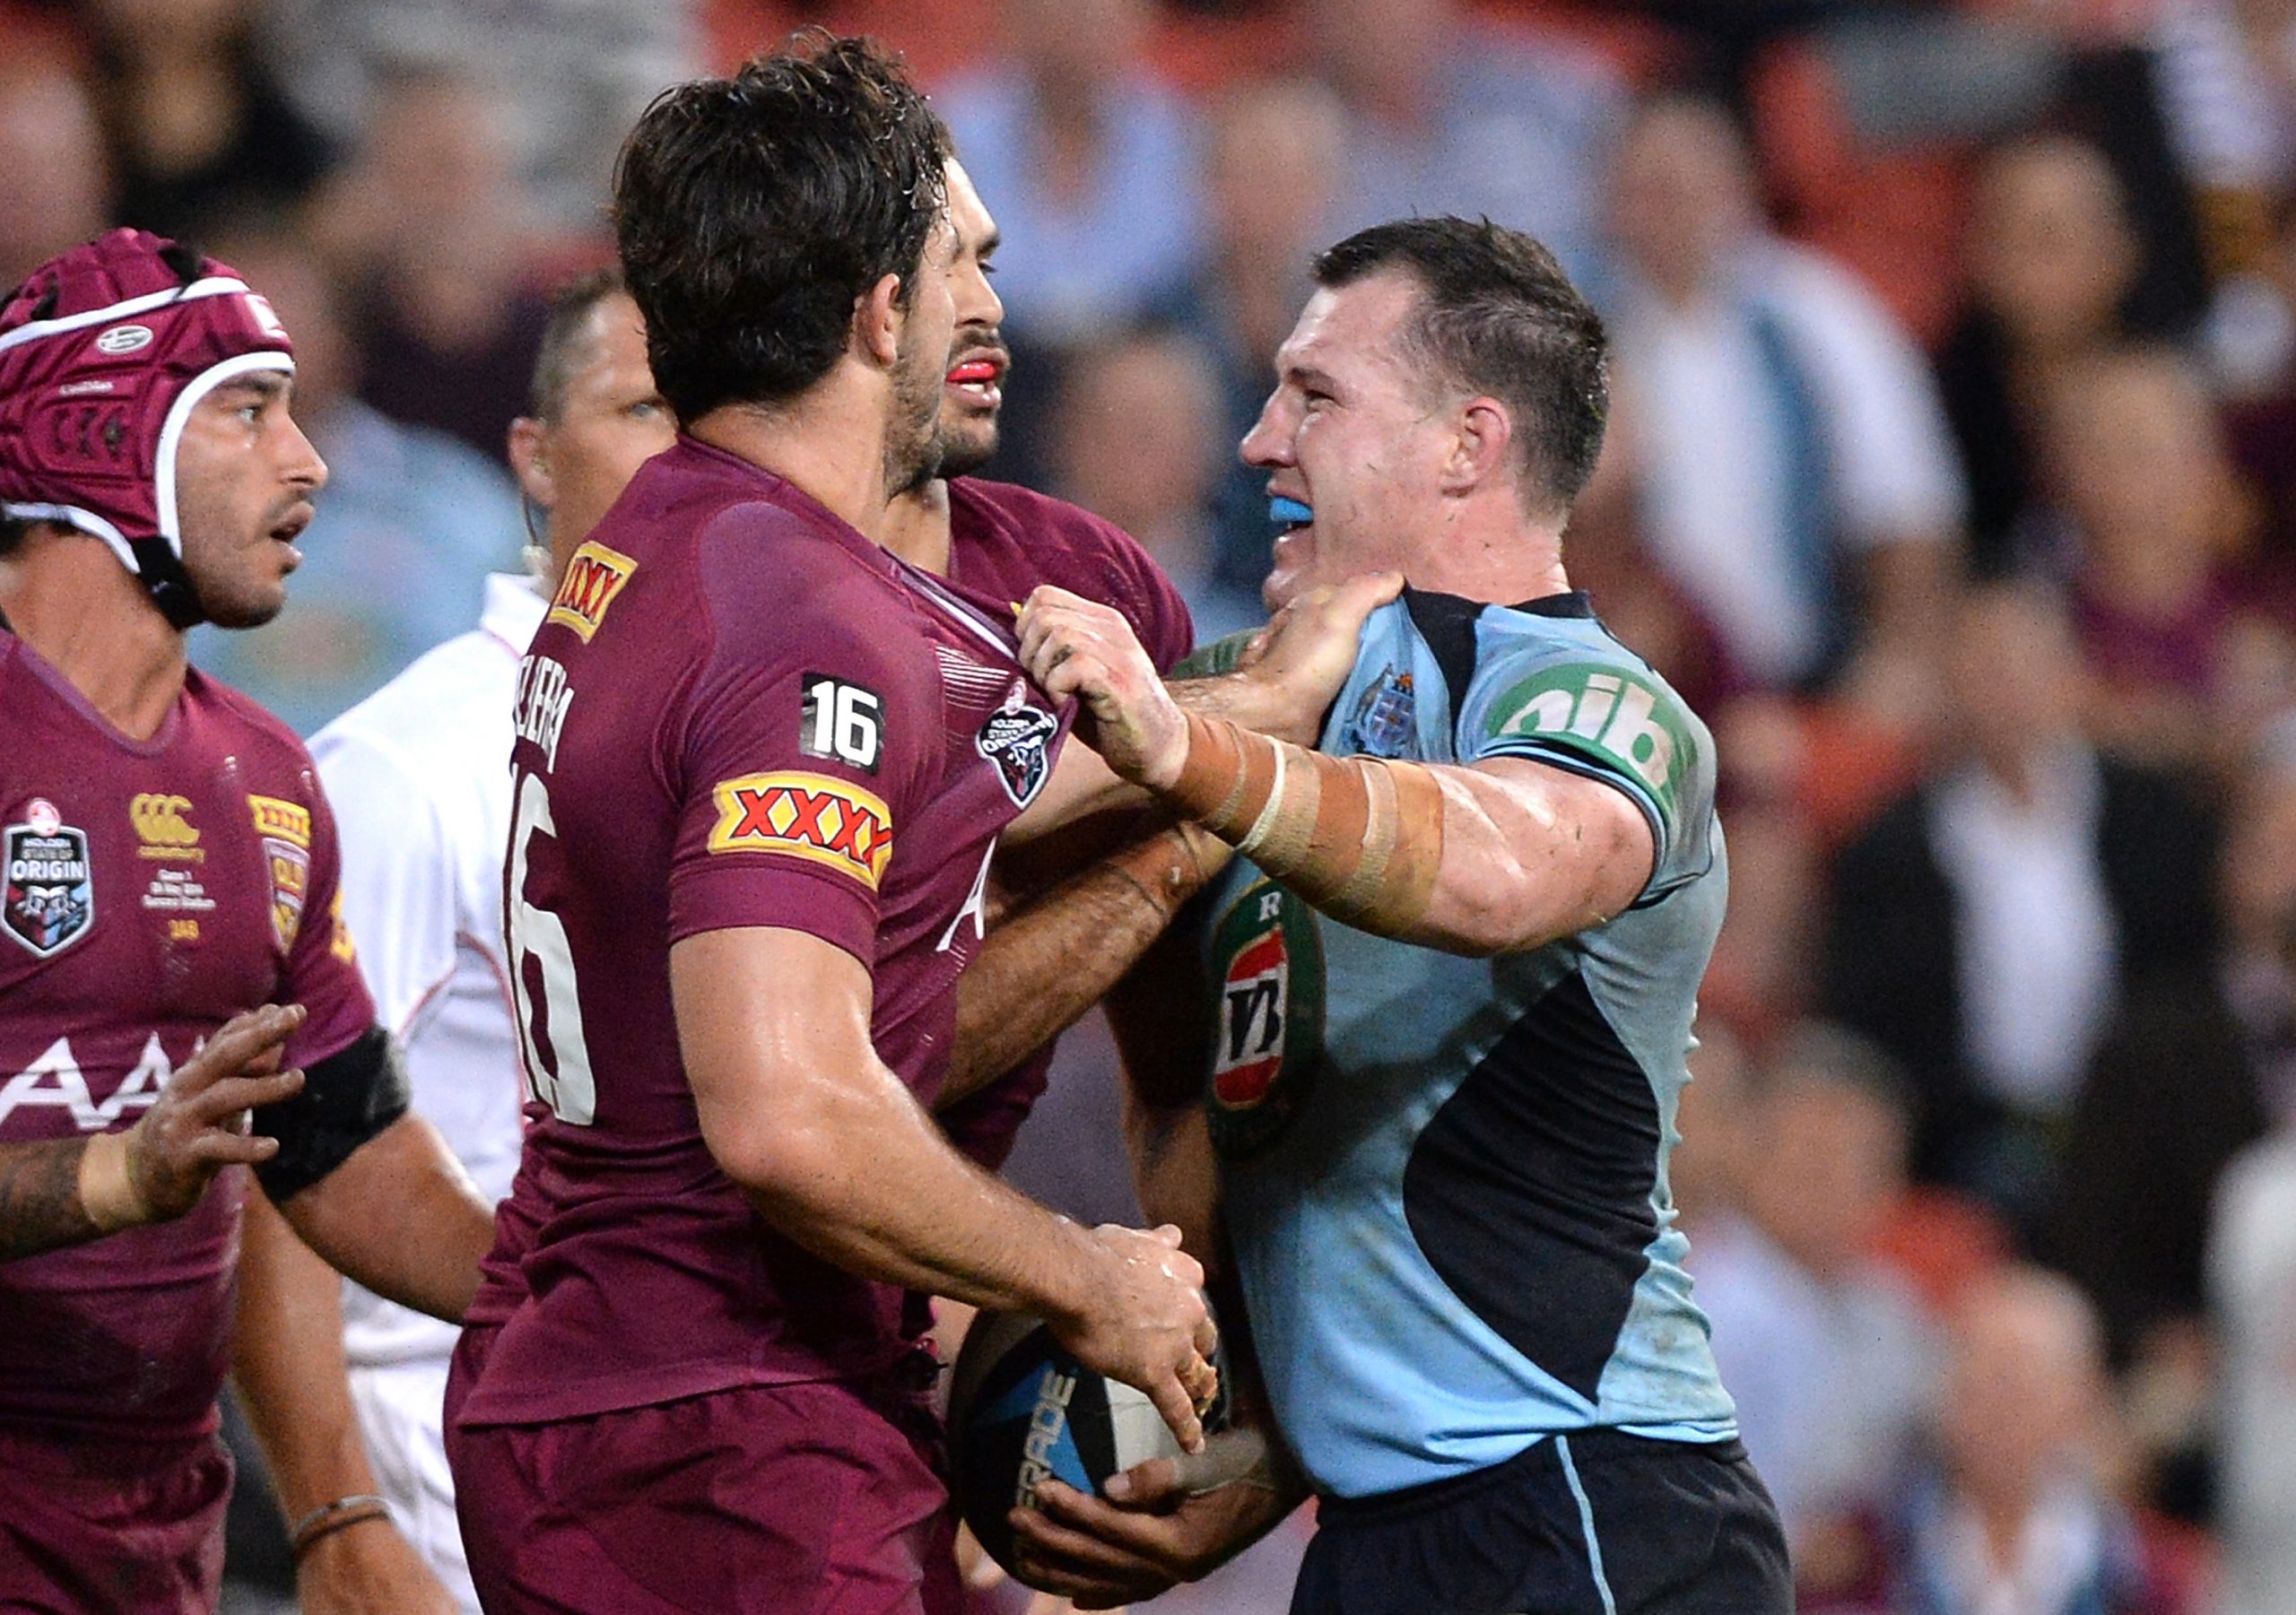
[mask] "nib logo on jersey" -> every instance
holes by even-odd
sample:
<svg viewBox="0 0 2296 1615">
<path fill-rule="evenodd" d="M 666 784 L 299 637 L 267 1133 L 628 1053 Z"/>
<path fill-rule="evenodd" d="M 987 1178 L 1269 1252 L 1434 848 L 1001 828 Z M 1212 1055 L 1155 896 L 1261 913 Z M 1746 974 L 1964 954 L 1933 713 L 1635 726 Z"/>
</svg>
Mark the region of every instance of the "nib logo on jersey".
<svg viewBox="0 0 2296 1615">
<path fill-rule="evenodd" d="M 26 808 L 24 821 L 7 826 L 4 832 L 6 881 L 0 922 L 17 942 L 39 958 L 50 958 L 85 934 L 93 924 L 93 896 L 88 838 L 83 829 L 63 824 L 57 809 L 45 798 L 33 798 Z"/>
<path fill-rule="evenodd" d="M 991 714 L 976 736 L 976 750 L 996 766 L 1009 798 L 1025 808 L 1041 788 L 1048 774 L 1048 746 L 1059 726 L 1054 715 L 1027 702 L 1025 685 L 1015 680 L 999 709 Z"/>
<path fill-rule="evenodd" d="M 1271 1145 L 1289 1125 L 1310 1091 L 1322 1043 L 1325 966 L 1313 910 L 1264 878 L 1249 886 L 1222 915 L 1213 933 L 1212 961 L 1220 1009 L 1205 1101 L 1212 1140 L 1218 1152 L 1229 1159 L 1248 1159 Z"/>
</svg>

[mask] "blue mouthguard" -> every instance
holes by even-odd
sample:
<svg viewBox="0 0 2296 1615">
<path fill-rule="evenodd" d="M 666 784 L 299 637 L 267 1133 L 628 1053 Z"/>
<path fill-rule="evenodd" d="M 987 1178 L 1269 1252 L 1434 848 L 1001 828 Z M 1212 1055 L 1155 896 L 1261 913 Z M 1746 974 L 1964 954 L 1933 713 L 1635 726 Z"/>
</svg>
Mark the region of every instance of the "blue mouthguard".
<svg viewBox="0 0 2296 1615">
<path fill-rule="evenodd" d="M 1313 518 L 1312 508 L 1300 501 L 1282 496 L 1271 496 L 1269 503 L 1269 516 L 1272 522 L 1279 525 L 1287 525 L 1310 523 Z"/>
</svg>

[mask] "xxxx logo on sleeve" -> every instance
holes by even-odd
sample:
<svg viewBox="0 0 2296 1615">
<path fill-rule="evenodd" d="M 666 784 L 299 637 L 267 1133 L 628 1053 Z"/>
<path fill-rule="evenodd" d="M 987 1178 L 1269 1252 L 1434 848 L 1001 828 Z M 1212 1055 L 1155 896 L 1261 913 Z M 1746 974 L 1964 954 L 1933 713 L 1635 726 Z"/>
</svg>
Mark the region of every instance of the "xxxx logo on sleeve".
<svg viewBox="0 0 2296 1615">
<path fill-rule="evenodd" d="M 309 810 L 298 803 L 251 794 L 248 799 L 265 867 L 275 942 L 282 953 L 291 951 L 299 933 L 309 889 L 312 821 Z"/>
<path fill-rule="evenodd" d="M 594 541 L 586 541 L 575 551 L 545 621 L 566 625 L 587 644 L 604 620 L 608 609 L 632 576 L 639 563 L 632 558 Z"/>
<path fill-rule="evenodd" d="M 719 815 L 707 845 L 712 853 L 760 852 L 796 857 L 839 870 L 874 891 L 893 850 L 891 811 L 880 797 L 848 782 L 811 772 L 780 771 L 743 777 L 723 782 L 715 788 L 714 798 Z"/>
</svg>

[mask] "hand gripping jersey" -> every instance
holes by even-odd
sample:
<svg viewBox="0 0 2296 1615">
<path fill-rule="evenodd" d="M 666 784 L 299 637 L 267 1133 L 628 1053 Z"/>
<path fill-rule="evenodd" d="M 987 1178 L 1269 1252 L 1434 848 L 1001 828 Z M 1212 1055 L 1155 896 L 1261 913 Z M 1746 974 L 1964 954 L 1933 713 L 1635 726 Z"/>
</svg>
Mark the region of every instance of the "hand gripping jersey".
<svg viewBox="0 0 2296 1615">
<path fill-rule="evenodd" d="M 334 803 L 344 847 L 344 903 L 381 1018 L 398 1035 L 418 1110 L 438 1127 L 484 1194 L 498 1201 L 509 1193 L 523 1142 L 524 1081 L 503 942 L 501 866 L 512 812 L 509 753 L 521 658 L 550 605 L 524 577 L 490 577 L 481 627 L 434 649 L 316 737 L 311 749 Z M 1039 581 L 1055 583 L 1123 610 L 1161 667 L 1178 662 L 1192 643 L 1186 605 L 1134 540 L 1090 513 L 1016 487 L 963 479 L 951 483 L 951 578 L 988 602 L 1021 598 Z M 456 1523 L 439 1423 L 439 1387 L 459 1331 L 344 1282 L 345 1348 L 364 1434 L 382 1488 L 403 1520 L 436 1522 L 416 1534 L 432 1567 L 469 1609 L 476 1607 Z M 952 1142 L 992 1169 L 1003 1160 L 1020 1122 L 1045 1085 L 1048 1050 L 943 1116 Z M 488 1297 L 500 1322 L 503 1295 Z"/>
<path fill-rule="evenodd" d="M 173 1072 L 232 1014 L 267 1003 L 301 1002 L 310 1013 L 286 1049 L 287 1064 L 305 1066 L 341 1052 L 370 1027 L 374 1012 L 336 914 L 337 850 L 330 815 L 301 744 L 253 703 L 195 671 L 156 734 L 136 742 L 112 729 L 64 678 L 14 637 L 0 630 L 0 839 L 6 882 L 0 895 L 0 1142 L 16 1142 L 120 1130 L 134 1125 Z M 0 1434 L 160 1442 L 196 1437 L 212 1430 L 225 1367 L 238 1223 L 248 1175 L 231 1168 L 185 1218 L 0 1265 Z"/>
<path fill-rule="evenodd" d="M 506 909 L 510 969 L 528 1073 L 545 1111 L 531 1133 L 475 1317 L 509 1316 L 458 1415 L 465 1427 L 566 1420 L 733 1387 L 874 1374 L 909 1350 L 926 1314 L 897 1288 L 862 1280 L 806 1253 L 761 1219 L 708 1154 L 678 1050 L 667 960 L 676 941 L 717 928 L 769 925 L 806 932 L 851 953 L 874 971 L 873 1040 L 881 1057 L 928 1105 L 947 1058 L 956 976 L 979 942 L 987 866 L 997 836 L 1048 778 L 1065 723 L 1013 661 L 1008 611 L 907 567 L 777 477 L 688 438 L 648 464 L 575 558 L 519 674 Z"/>
<path fill-rule="evenodd" d="M 1224 1211 L 1275 1414 L 1320 1489 L 1349 1498 L 1387 1493 L 1499 1463 L 1548 1435 L 1604 1425 L 1660 1438 L 1714 1442 L 1735 1433 L 1673 1226 L 1666 1167 L 1699 985 L 1722 919 L 1727 886 L 1710 736 L 1661 679 L 1605 631 L 1580 594 L 1508 608 L 1411 591 L 1369 619 L 1356 664 L 1324 727 L 1319 750 L 1448 764 L 1519 756 L 1601 781 L 1626 794 L 1648 820 L 1658 852 L 1655 876 L 1636 905 L 1607 924 L 1527 952 L 1474 959 L 1372 936 L 1318 915 L 1239 859 L 1213 890 L 1208 908 L 1207 985 L 1217 1003 L 1205 1104 L 1222 1168 Z"/>
</svg>

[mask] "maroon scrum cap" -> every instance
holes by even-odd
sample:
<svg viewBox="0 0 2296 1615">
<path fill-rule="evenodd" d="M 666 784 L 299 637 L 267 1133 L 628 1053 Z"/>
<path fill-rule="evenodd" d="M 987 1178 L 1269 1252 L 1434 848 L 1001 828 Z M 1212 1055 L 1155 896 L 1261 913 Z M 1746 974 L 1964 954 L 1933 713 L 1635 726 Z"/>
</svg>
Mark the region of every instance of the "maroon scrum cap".
<svg viewBox="0 0 2296 1615">
<path fill-rule="evenodd" d="M 0 512 L 14 519 L 63 524 L 101 538 L 139 578 L 171 623 L 187 628 L 204 617 L 183 562 L 177 508 L 176 454 L 191 409 L 215 386 L 249 370 L 293 370 L 290 339 L 268 304 L 231 270 L 184 245 L 140 230 L 119 228 L 35 269 L 0 308 Z"/>
</svg>

